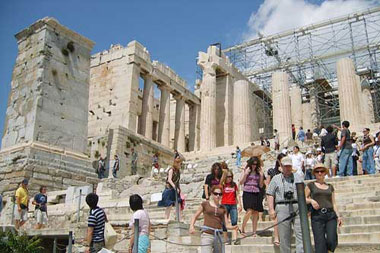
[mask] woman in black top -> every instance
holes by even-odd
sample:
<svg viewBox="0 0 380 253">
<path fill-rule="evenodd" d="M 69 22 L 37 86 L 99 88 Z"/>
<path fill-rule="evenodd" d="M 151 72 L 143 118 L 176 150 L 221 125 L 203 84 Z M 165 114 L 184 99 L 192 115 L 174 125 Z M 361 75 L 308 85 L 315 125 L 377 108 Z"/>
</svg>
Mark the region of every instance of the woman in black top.
<svg viewBox="0 0 380 253">
<path fill-rule="evenodd" d="M 205 180 L 203 196 L 201 197 L 207 200 L 209 200 L 210 194 L 210 189 L 215 185 L 220 185 L 222 176 L 223 173 L 221 164 L 217 162 L 212 165 L 210 174 L 207 175 Z"/>
<path fill-rule="evenodd" d="M 312 228 L 314 236 L 315 249 L 315 253 L 327 253 L 329 249 L 333 253 L 338 243 L 337 229 L 337 225 L 342 226 L 342 220 L 338 212 L 335 197 L 334 188 L 332 185 L 325 182 L 325 177 L 329 170 L 322 164 L 316 164 L 312 172 L 316 178 L 316 181 L 308 183 L 305 189 L 306 201 L 307 203 L 312 205 L 311 218 Z"/>
</svg>

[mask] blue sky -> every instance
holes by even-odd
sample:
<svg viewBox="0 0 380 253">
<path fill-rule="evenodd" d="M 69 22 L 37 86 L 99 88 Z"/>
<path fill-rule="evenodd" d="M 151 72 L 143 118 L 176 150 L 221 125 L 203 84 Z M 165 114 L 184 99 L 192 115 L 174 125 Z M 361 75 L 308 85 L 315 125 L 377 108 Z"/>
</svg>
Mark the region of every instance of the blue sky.
<svg viewBox="0 0 380 253">
<path fill-rule="evenodd" d="M 161 61 L 169 66 L 188 82 L 188 86 L 193 86 L 196 78 L 196 58 L 199 51 L 205 51 L 210 44 L 221 41 L 223 48 L 239 43 L 244 39 L 255 37 L 256 27 L 269 32 L 277 32 L 302 25 L 310 21 L 298 18 L 297 11 L 308 10 L 312 12 L 318 11 L 324 15 L 315 15 L 321 18 L 329 18 L 341 10 L 349 13 L 356 10 L 360 7 L 366 7 L 378 3 L 378 0 L 334 0 L 328 1 L 312 0 L 267 0 L 263 1 L 249 0 L 188 0 L 161 0 L 128 1 L 116 0 L 81 0 L 77 1 L 71 0 L 60 1 L 54 0 L 20 0 L 16 1 L 0 0 L 0 133 L 3 128 L 13 67 L 17 54 L 17 44 L 14 35 L 37 20 L 46 16 L 55 17 L 62 24 L 96 42 L 92 54 L 109 48 L 111 44 L 118 44 L 125 45 L 132 40 L 137 40 L 149 49 L 152 59 Z M 327 9 L 335 12 L 326 11 Z"/>
</svg>

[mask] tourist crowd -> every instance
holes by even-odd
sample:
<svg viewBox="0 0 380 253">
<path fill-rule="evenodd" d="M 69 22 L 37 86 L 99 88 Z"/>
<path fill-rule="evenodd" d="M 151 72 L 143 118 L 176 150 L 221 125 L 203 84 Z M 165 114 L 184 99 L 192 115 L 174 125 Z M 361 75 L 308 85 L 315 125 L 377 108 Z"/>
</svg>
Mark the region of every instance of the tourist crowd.
<svg viewBox="0 0 380 253">
<path fill-rule="evenodd" d="M 279 246 L 282 253 L 291 252 L 291 239 L 293 230 L 296 238 L 296 253 L 303 252 L 303 247 L 300 220 L 298 213 L 298 206 L 296 184 L 309 180 L 305 187 L 306 202 L 309 206 L 315 249 L 317 253 L 333 252 L 338 244 L 337 227 L 342 225 L 342 219 L 336 204 L 334 187 L 325 181 L 326 178 L 336 176 L 340 177 L 358 175 L 360 166 L 365 174 L 373 174 L 380 169 L 380 131 L 374 135 L 370 135 L 370 129 L 363 128 L 363 138 L 359 141 L 355 133 L 350 133 L 348 121 L 343 121 L 340 127 L 334 125 L 312 132 L 308 129 L 305 134 L 301 126 L 297 134 L 292 125 L 292 138 L 298 140 L 300 147 L 295 145 L 290 153 L 286 148 L 278 153 L 275 166 L 265 172 L 260 157 L 250 157 L 244 166 L 241 166 L 241 149 L 236 147 L 236 167 L 241 176 L 235 181 L 233 172 L 225 162 L 215 162 L 211 167 L 210 173 L 206 176 L 202 195 L 203 201 L 192 218 L 190 224 L 189 233 L 194 234 L 196 220 L 203 214 L 203 224 L 201 228 L 201 253 L 221 251 L 226 243 L 240 244 L 241 239 L 250 236 L 257 237 L 259 234 L 257 229 L 260 213 L 265 212 L 263 203 L 267 203 L 269 218 L 277 224 L 274 228 L 274 245 Z M 105 212 L 98 205 L 98 197 L 94 192 L 86 196 L 86 202 L 90 208 L 88 219 L 87 244 L 87 252 L 98 252 L 104 245 L 104 234 L 107 218 Z M 166 208 L 165 218 L 170 219 L 171 210 L 176 204 L 180 205 L 183 201 L 180 184 L 183 157 L 176 151 L 172 167 L 167 172 L 165 188 L 158 206 Z M 148 212 L 143 207 L 143 199 L 134 193 L 129 200 L 130 206 L 134 213 L 128 225 L 134 230 L 134 220 L 139 219 L 139 231 L 138 252 L 148 252 L 150 246 L 149 237 L 151 226 Z M 17 190 L 14 212 L 17 230 L 25 224 L 29 207 L 28 180 L 24 179 Z M 36 229 L 42 229 L 47 223 L 47 202 L 46 187 L 41 187 L 40 192 L 34 198 L 31 204 L 35 205 Z M 131 164 L 132 175 L 136 173 L 137 153 L 132 149 Z M 104 159 L 100 157 L 98 170 L 100 175 L 104 176 Z M 113 172 L 115 178 L 119 169 L 119 160 L 116 155 Z M 279 136 L 276 129 L 274 149 L 279 151 Z M 305 157 L 300 148 L 315 148 L 315 140 L 320 140 L 316 149 L 306 150 Z M 158 157 L 155 153 L 152 162 L 153 167 L 158 167 Z M 241 226 L 238 226 L 238 217 L 244 208 L 244 213 Z M 270 146 L 269 140 L 262 138 L 259 145 Z M 232 242 L 227 239 L 227 230 L 232 231 Z M 134 245 L 134 237 L 132 236 L 129 243 L 131 252 Z M 252 224 L 251 233 L 247 232 L 247 226 L 250 219 Z"/>
</svg>

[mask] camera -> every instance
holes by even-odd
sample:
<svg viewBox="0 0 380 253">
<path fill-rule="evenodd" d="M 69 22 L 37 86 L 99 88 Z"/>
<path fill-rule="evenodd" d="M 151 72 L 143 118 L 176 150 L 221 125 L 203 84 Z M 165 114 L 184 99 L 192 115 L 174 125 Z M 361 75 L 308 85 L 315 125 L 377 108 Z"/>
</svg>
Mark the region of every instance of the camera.
<svg viewBox="0 0 380 253">
<path fill-rule="evenodd" d="M 292 191 L 288 191 L 284 192 L 284 198 L 287 200 L 292 200 L 294 197 L 294 192 Z"/>
</svg>

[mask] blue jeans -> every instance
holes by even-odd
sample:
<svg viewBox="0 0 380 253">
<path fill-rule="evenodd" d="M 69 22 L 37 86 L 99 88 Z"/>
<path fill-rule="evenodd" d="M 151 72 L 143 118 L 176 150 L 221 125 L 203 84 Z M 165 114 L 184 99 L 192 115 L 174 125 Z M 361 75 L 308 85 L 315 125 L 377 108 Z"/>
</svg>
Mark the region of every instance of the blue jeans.
<svg viewBox="0 0 380 253">
<path fill-rule="evenodd" d="M 344 149 L 341 150 L 339 160 L 339 167 L 338 176 L 345 176 L 345 171 L 347 176 L 352 176 L 353 174 L 353 167 L 352 154 L 353 150 L 344 148 Z"/>
<path fill-rule="evenodd" d="M 375 170 L 373 154 L 374 153 L 373 148 L 374 147 L 371 147 L 369 148 L 363 152 L 362 161 L 362 166 L 365 171 L 369 174 L 375 174 Z"/>
<path fill-rule="evenodd" d="M 229 214 L 230 215 L 231 223 L 232 226 L 237 225 L 238 215 L 237 209 L 237 205 L 226 204 L 223 206 L 225 206 L 227 210 L 227 214 Z"/>
<path fill-rule="evenodd" d="M 312 173 L 312 169 L 306 169 L 305 174 L 305 180 L 310 180 L 315 179 L 313 174 Z"/>
<path fill-rule="evenodd" d="M 236 166 L 240 168 L 241 166 L 241 155 L 239 152 L 236 156 Z"/>
</svg>

